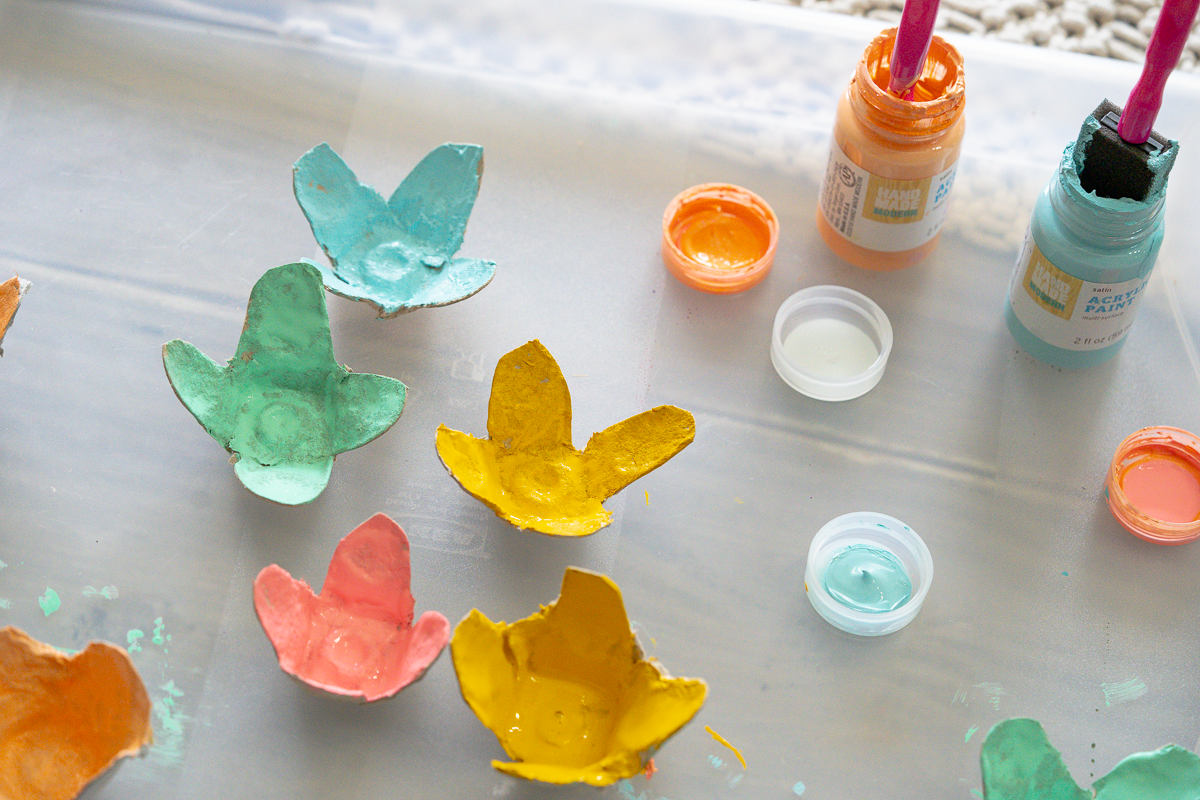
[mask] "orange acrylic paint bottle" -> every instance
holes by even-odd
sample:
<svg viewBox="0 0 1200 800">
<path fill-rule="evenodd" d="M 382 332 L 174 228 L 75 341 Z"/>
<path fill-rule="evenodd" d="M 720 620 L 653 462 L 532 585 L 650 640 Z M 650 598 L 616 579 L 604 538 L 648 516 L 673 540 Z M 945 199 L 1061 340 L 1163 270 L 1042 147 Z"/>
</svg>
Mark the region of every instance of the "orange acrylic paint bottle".
<svg viewBox="0 0 1200 800">
<path fill-rule="evenodd" d="M 862 268 L 887 271 L 908 267 L 922 260 L 935 248 L 945 219 L 964 130 L 965 84 L 963 61 L 956 48 L 934 35 L 920 76 L 912 90 L 912 99 L 904 99 L 888 90 L 890 75 L 889 63 L 896 38 L 896 28 L 879 33 L 867 48 L 845 93 L 839 101 L 827 168 L 821 187 L 817 216 L 818 229 L 828 246 L 840 257 Z"/>
</svg>

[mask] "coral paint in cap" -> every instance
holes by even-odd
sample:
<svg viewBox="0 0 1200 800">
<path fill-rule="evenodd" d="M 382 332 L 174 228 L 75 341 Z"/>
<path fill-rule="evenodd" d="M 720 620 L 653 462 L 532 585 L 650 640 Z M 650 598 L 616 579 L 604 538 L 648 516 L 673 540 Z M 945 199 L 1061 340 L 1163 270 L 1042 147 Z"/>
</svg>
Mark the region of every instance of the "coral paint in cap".
<svg viewBox="0 0 1200 800">
<path fill-rule="evenodd" d="M 1193 434 L 1178 428 L 1162 426 L 1142 429 L 1127 437 L 1116 450 L 1106 478 L 1106 495 L 1110 510 L 1120 524 L 1136 536 L 1160 544 L 1184 544 L 1200 538 L 1200 440 Z"/>
<path fill-rule="evenodd" d="M 778 221 L 772 209 L 762 198 L 746 189 L 729 184 L 709 183 L 687 189 L 669 203 L 664 213 L 662 255 L 665 266 L 678 279 L 691 287 L 712 293 L 734 293 L 746 290 L 760 282 L 770 270 L 778 241 Z"/>
</svg>

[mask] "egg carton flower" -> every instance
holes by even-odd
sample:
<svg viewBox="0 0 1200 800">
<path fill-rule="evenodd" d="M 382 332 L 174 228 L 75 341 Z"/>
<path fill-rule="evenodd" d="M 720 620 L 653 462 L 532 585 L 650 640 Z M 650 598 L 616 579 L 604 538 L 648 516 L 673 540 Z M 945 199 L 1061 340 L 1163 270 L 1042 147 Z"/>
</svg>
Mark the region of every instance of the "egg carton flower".
<svg viewBox="0 0 1200 800">
<path fill-rule="evenodd" d="M 334 359 L 326 301 L 319 274 L 313 266 L 296 262 L 268 270 L 253 287 L 236 355 L 221 367 L 192 345 L 177 339 L 163 346 L 163 360 L 169 382 L 181 402 L 216 441 L 234 455 L 234 471 L 245 487 L 265 499 L 289 505 L 308 503 L 327 486 L 335 456 L 370 442 L 396 423 L 404 406 L 407 388 L 400 381 L 380 375 L 354 373 Z"/>
<path fill-rule="evenodd" d="M 80 652 L 69 656 L 28 636 L 16 627 L 0 628 L 0 758 L 0 796 L 9 800 L 70 800 L 121 758 L 138 755 L 153 739 L 150 698 L 127 653 L 116 645 L 94 641 Z"/>
<path fill-rule="evenodd" d="M 2 344 L 4 337 L 14 318 L 24 295 L 31 285 L 30 281 L 24 280 L 15 275 L 0 283 L 0 344 Z M 0 349 L 1 356 L 4 350 Z"/>
<path fill-rule="evenodd" d="M 414 625 L 414 600 L 411 590 L 410 544 L 402 528 L 385 514 L 379 513 L 359 525 L 337 545 L 319 596 L 277 564 L 266 567 L 256 576 L 253 592 L 255 611 L 277 655 L 281 669 L 304 683 L 325 691 L 370 702 L 394 695 L 420 677 L 444 649 L 450 634 L 449 620 L 436 611 L 426 611 Z"/>
<path fill-rule="evenodd" d="M 670 459 L 695 439 L 695 423 L 691 413 L 670 405 L 655 407 L 593 434 L 582 452 L 572 446 L 570 393 L 558 364 L 541 343 L 535 339 L 503 356 L 497 364 L 492 384 L 487 423 L 488 439 L 481 439 L 440 425 L 435 444 L 441 461 L 462 487 L 514 526 L 560 536 L 584 536 L 595 532 L 609 523 L 612 515 L 601 502 Z"/>
<path fill-rule="evenodd" d="M 1060 754 L 1050 743 L 1041 724 L 1032 719 L 1014 718 L 997 723 L 989 732 L 981 748 L 980 757 L 984 795 L 990 800 L 1127 800 L 1134 798 L 1160 800 L 1195 800 L 1200 797 L 1200 756 L 1176 745 L 1168 745 L 1156 751 L 1132 754 L 1121 761 L 1110 772 L 1094 782 L 1091 789 L 1084 789 L 1076 784 Z"/>
<path fill-rule="evenodd" d="M 492 261 L 454 257 L 461 246 L 467 223 L 478 193 L 483 167 L 483 150 L 478 145 L 447 143 L 431 151 L 409 174 L 387 201 L 371 187 L 360 183 L 346 164 L 327 144 L 318 145 L 300 158 L 293 167 L 294 194 L 332 268 L 317 264 L 328 290 L 347 299 L 367 302 L 377 309 L 379 318 L 390 318 L 407 311 L 456 303 L 482 290 L 493 278 L 496 266 Z"/>
<path fill-rule="evenodd" d="M 534 615 L 514 623 L 493 622 L 475 608 L 456 627 L 450 647 L 463 698 L 484 725 L 494 733 L 512 762 L 492 761 L 493 767 L 506 775 L 557 784 L 582 782 L 602 787 L 645 770 L 647 757 L 697 713 L 706 698 L 707 685 L 700 679 L 670 677 L 658 663 L 645 659 L 629 624 L 619 588 L 606 576 L 573 567 L 566 569 L 559 598 Z"/>
</svg>

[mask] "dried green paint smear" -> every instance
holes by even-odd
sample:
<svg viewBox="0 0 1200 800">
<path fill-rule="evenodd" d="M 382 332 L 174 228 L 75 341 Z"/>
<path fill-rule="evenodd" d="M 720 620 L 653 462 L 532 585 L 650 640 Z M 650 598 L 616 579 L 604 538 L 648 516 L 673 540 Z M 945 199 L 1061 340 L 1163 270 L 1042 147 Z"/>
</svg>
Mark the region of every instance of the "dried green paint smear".
<svg viewBox="0 0 1200 800">
<path fill-rule="evenodd" d="M 385 432 L 401 416 L 407 389 L 399 380 L 377 375 L 355 373 L 335 362 L 324 292 L 319 272 L 311 265 L 296 263 L 271 269 L 255 284 L 248 303 L 246 321 L 235 356 L 222 367 L 181 339 L 163 346 L 164 365 L 170 382 L 180 400 L 213 437 L 237 457 L 235 473 L 251 492 L 290 506 L 311 501 L 326 487 L 335 455 L 360 447 Z"/>
<path fill-rule="evenodd" d="M 1031 719 L 1010 719 L 993 726 L 983 744 L 980 757 L 985 797 L 989 800 L 1092 800 L 1093 792 L 1079 787 L 1071 777 L 1060 754 L 1049 742 L 1041 725 Z M 1157 751 L 1132 755 L 1121 761 L 1111 772 L 1094 783 L 1095 800 L 1200 800 L 1200 757 L 1176 745 L 1169 745 Z"/>
<path fill-rule="evenodd" d="M 47 587 L 45 593 L 37 600 L 46 618 L 57 611 L 61 606 L 61 601 L 57 593 L 52 588 Z"/>
</svg>

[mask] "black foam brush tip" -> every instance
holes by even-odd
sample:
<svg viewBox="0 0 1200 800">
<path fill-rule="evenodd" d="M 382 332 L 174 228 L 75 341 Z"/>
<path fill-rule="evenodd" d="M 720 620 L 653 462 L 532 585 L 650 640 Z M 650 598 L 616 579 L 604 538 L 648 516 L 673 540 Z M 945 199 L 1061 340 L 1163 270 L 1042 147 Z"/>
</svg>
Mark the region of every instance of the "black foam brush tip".
<svg viewBox="0 0 1200 800">
<path fill-rule="evenodd" d="M 1085 121 L 1075 145 L 1075 161 L 1078 166 L 1082 153 L 1082 167 L 1079 171 L 1080 184 L 1085 191 L 1094 192 L 1101 197 L 1113 199 L 1127 198 L 1140 202 L 1155 194 L 1164 186 L 1175 159 L 1179 145 L 1153 130 L 1145 143 L 1135 144 L 1124 141 L 1117 131 L 1121 109 L 1106 98 Z"/>
</svg>

